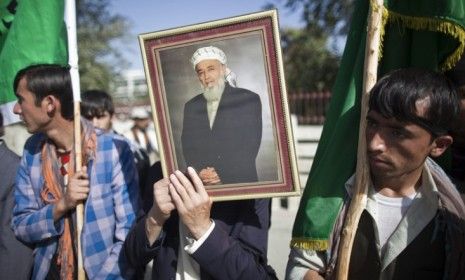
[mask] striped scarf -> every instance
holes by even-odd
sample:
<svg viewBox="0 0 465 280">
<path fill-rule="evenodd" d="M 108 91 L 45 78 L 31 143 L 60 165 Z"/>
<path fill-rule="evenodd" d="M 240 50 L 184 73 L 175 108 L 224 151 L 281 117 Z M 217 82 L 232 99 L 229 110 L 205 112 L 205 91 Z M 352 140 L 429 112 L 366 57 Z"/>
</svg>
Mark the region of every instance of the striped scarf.
<svg viewBox="0 0 465 280">
<path fill-rule="evenodd" d="M 44 185 L 40 195 L 45 204 L 57 203 L 62 196 L 68 183 L 67 178 L 74 176 L 75 167 L 74 164 L 75 153 L 74 148 L 70 153 L 70 160 L 67 167 L 66 175 L 62 177 L 62 166 L 58 167 L 58 159 L 56 147 L 49 139 L 44 142 L 41 150 L 42 166 L 42 170 L 44 178 Z M 71 230 L 71 214 L 69 213 L 64 216 L 64 230 L 59 239 L 58 250 L 57 264 L 60 268 L 60 278 L 64 280 L 70 280 L 74 279 L 75 264 L 74 251 Z M 85 166 L 90 159 L 94 158 L 96 152 L 97 138 L 93 127 L 88 121 L 81 121 L 83 131 L 82 136 L 83 165 Z"/>
</svg>

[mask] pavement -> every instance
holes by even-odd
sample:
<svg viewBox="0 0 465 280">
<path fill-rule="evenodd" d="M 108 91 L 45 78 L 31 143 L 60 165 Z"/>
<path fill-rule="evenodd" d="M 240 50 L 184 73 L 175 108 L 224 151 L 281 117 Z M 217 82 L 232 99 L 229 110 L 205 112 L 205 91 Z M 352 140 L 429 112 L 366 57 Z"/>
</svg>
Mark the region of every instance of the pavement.
<svg viewBox="0 0 465 280">
<path fill-rule="evenodd" d="M 290 249 L 290 243 L 292 232 L 292 228 L 300 200 L 300 197 L 287 197 L 287 208 L 281 207 L 281 198 L 273 198 L 272 203 L 271 226 L 269 231 L 268 250 L 268 262 L 275 270 L 279 279 L 284 279 L 286 266 Z"/>
<path fill-rule="evenodd" d="M 290 249 L 290 243 L 292 235 L 292 229 L 300 201 L 301 196 L 295 196 L 284 198 L 272 198 L 271 226 L 269 231 L 268 250 L 268 262 L 275 270 L 279 279 L 284 279 L 286 266 Z M 294 136 L 296 155 L 300 181 L 302 192 L 307 180 L 309 170 L 313 162 L 313 157 L 315 153 L 322 130 L 321 124 L 316 126 L 310 125 L 297 125 L 297 121 L 293 117 Z M 287 200 L 287 207 L 283 207 L 281 200 Z"/>
</svg>

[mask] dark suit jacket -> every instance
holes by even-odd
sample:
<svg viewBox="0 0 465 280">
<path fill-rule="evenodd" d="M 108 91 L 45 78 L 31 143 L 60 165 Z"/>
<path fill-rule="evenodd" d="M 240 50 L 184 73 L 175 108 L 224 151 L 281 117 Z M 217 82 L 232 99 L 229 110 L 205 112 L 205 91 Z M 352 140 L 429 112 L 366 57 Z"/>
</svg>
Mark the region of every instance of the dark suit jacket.
<svg viewBox="0 0 465 280">
<path fill-rule="evenodd" d="M 18 166 L 21 158 L 7 148 L 5 144 L 0 139 L 0 227 L 0 276 L 10 279 L 29 279 L 33 262 L 32 249 L 16 239 L 10 225 L 14 201 L 14 182 Z"/>
<path fill-rule="evenodd" d="M 192 166 L 198 171 L 207 167 L 214 167 L 218 173 L 223 184 L 249 182 L 254 182 L 258 180 L 255 160 L 260 146 L 262 134 L 262 118 L 260 98 L 257 94 L 245 89 L 231 87 L 226 83 L 212 128 L 210 129 L 207 111 L 207 102 L 202 93 L 196 96 L 186 103 L 184 110 L 183 130 L 181 139 L 184 157 L 188 166 Z"/>
<path fill-rule="evenodd" d="M 222 202 L 214 202 L 210 215 L 215 222 L 215 228 L 202 245 L 192 256 L 201 267 L 201 279 L 275 279 L 274 270 L 267 263 L 267 252 L 268 230 L 270 219 L 270 199 L 249 200 Z M 140 271 L 150 260 L 154 259 L 152 275 L 152 279 L 175 279 L 177 266 L 177 258 L 179 243 L 179 217 L 174 212 L 166 222 L 159 237 L 150 248 L 145 231 L 145 218 L 141 219 L 130 232 L 127 237 L 124 246 L 125 254 L 130 265 Z M 162 169 L 158 167 L 158 175 Z M 160 175 L 155 180 L 162 179 Z"/>
<path fill-rule="evenodd" d="M 454 279 L 453 277 L 443 277 L 446 258 L 445 254 L 446 246 L 444 215 L 439 210 L 437 214 L 422 231 L 419 235 L 415 237 L 403 251 L 381 272 L 381 258 L 378 252 L 376 241 L 376 229 L 373 219 L 366 210 L 362 212 L 354 240 L 350 263 L 349 274 L 348 279 L 366 280 L 379 279 L 414 280 L 418 279 L 427 280 Z"/>
</svg>

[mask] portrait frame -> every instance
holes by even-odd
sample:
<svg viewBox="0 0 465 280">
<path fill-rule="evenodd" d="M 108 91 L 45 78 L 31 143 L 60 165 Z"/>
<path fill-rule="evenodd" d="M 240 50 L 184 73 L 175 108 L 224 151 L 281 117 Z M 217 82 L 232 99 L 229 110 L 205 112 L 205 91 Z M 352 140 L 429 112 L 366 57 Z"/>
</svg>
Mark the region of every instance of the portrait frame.
<svg viewBox="0 0 465 280">
<path fill-rule="evenodd" d="M 214 201 L 291 196 L 299 196 L 301 191 L 286 89 L 281 51 L 277 10 L 273 9 L 229 18 L 158 31 L 140 34 L 139 39 L 144 65 L 152 111 L 157 137 L 163 174 L 170 174 L 177 170 L 185 172 L 188 165 L 185 160 L 181 141 L 183 130 L 185 109 L 186 104 L 198 95 L 202 95 L 202 87 L 195 69 L 190 60 L 193 54 L 197 49 L 209 46 L 219 47 L 227 56 L 227 67 L 232 69 L 237 77 L 238 88 L 244 88 L 259 96 L 261 105 L 261 141 L 255 160 L 257 180 L 248 182 L 232 182 L 206 186 L 207 191 Z M 233 171 L 243 165 L 233 165 L 227 171 Z M 199 152 L 199 160 L 205 152 Z M 218 108 L 217 117 L 220 113 Z"/>
</svg>

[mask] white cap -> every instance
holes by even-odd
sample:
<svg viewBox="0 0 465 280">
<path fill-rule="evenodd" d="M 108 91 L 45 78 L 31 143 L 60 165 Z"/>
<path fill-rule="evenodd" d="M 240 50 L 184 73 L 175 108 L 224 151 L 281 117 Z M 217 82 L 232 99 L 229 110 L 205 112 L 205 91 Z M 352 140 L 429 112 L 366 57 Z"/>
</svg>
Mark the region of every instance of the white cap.
<svg viewBox="0 0 465 280">
<path fill-rule="evenodd" d="M 227 60 L 225 53 L 220 49 L 216 47 L 212 46 L 207 46 L 209 47 L 203 47 L 196 50 L 192 56 L 190 60 L 194 68 L 200 61 L 208 59 L 214 59 L 218 60 L 221 64 L 226 64 Z"/>
<path fill-rule="evenodd" d="M 140 108 L 136 107 L 135 109 L 134 107 L 131 113 L 131 118 L 134 119 L 142 119 L 149 118 L 149 114 L 148 111 L 142 108 Z"/>
</svg>

